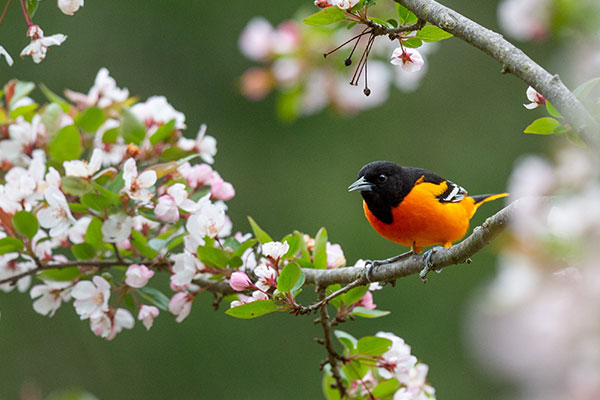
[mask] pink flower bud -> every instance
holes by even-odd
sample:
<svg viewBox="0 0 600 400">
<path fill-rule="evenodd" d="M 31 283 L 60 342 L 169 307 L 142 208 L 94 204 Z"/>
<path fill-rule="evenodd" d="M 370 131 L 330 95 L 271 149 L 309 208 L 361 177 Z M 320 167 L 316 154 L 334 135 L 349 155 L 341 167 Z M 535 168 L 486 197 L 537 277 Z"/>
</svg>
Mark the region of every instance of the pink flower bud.
<svg viewBox="0 0 600 400">
<path fill-rule="evenodd" d="M 235 272 L 230 276 L 229 283 L 232 288 L 237 291 L 243 291 L 248 289 L 254 286 L 248 276 L 243 272 Z"/>
<path fill-rule="evenodd" d="M 207 164 L 197 164 L 192 166 L 187 162 L 178 168 L 178 172 L 185 178 L 187 183 L 191 188 L 195 189 L 202 186 L 206 185 L 212 180 L 213 174 L 213 169 Z"/>
<path fill-rule="evenodd" d="M 142 321 L 143 324 L 146 328 L 148 330 L 152 327 L 154 319 L 159 315 L 159 311 L 157 307 L 154 306 L 142 305 L 139 312 L 138 316 L 138 320 Z"/>
<path fill-rule="evenodd" d="M 314 2 L 315 6 L 319 7 L 320 8 L 326 8 L 331 6 L 331 4 L 326 0 L 315 0 Z"/>
<path fill-rule="evenodd" d="M 376 304 L 373 303 L 373 297 L 371 292 L 367 291 L 363 297 L 363 298 L 356 303 L 357 306 L 364 307 L 364 308 L 372 310 L 376 308 Z"/>
<path fill-rule="evenodd" d="M 183 292 L 179 292 L 171 298 L 168 306 L 169 310 L 172 314 L 177 316 L 176 321 L 179 323 L 183 321 L 190 313 L 193 300 L 194 296 L 190 294 Z"/>
<path fill-rule="evenodd" d="M 127 269 L 125 283 L 129 286 L 135 288 L 141 288 L 145 286 L 150 278 L 154 275 L 154 271 L 151 270 L 144 265 L 133 264 Z"/>
<path fill-rule="evenodd" d="M 220 178 L 215 179 L 211 184 L 211 194 L 214 199 L 219 200 L 227 201 L 235 196 L 235 190 L 232 184 L 223 180 L 224 179 Z"/>
</svg>

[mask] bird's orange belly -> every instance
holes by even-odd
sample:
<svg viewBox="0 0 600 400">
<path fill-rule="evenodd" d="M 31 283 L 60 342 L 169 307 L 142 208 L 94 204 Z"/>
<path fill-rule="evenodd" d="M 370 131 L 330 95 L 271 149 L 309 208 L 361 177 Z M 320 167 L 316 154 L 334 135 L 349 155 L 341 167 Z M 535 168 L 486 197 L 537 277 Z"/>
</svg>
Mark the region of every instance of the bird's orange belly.
<svg viewBox="0 0 600 400">
<path fill-rule="evenodd" d="M 452 243 L 462 238 L 468 230 L 469 221 L 473 213 L 473 199 L 468 197 L 457 203 L 441 203 L 434 198 L 430 192 L 419 190 L 412 190 L 397 207 L 392 209 L 393 222 L 389 224 L 382 222 L 372 214 L 365 203 L 363 203 L 365 214 L 370 223 L 379 234 L 392 241 L 407 246 L 411 246 L 417 252 L 421 251 L 423 247 L 439 244 L 449 247 Z"/>
</svg>

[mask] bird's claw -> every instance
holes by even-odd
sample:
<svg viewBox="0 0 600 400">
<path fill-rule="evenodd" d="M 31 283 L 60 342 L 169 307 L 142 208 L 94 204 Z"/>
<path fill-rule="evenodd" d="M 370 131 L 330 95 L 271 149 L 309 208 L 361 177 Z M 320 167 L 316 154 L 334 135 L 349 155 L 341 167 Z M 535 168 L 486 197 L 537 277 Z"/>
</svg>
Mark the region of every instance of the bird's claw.
<svg viewBox="0 0 600 400">
<path fill-rule="evenodd" d="M 423 258 L 424 268 L 420 271 L 419 275 L 424 284 L 427 282 L 427 275 L 433 266 L 432 258 L 433 254 L 439 249 L 437 247 L 433 247 L 425 252 L 424 254 L 423 252 Z"/>
<path fill-rule="evenodd" d="M 366 260 L 365 263 L 366 267 L 365 276 L 366 280 L 370 283 L 372 282 L 371 278 L 374 267 L 375 268 L 380 265 L 381 265 L 381 261 L 375 260 Z"/>
</svg>

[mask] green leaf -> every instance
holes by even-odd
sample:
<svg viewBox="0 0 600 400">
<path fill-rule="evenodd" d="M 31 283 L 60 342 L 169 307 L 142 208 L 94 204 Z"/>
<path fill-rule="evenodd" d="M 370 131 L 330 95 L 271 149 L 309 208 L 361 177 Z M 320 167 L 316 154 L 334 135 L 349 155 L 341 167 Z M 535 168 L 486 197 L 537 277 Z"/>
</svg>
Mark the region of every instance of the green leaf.
<svg viewBox="0 0 600 400">
<path fill-rule="evenodd" d="M 197 250 L 197 255 L 198 259 L 209 266 L 222 269 L 226 268 L 229 263 L 231 256 L 231 254 L 224 250 L 218 248 L 207 246 L 199 246 Z"/>
<path fill-rule="evenodd" d="M 83 129 L 84 131 L 89 132 L 94 132 L 101 126 L 105 119 L 104 113 L 102 109 L 98 107 L 89 107 L 82 112 L 76 116 L 75 121 L 76 125 Z"/>
<path fill-rule="evenodd" d="M 300 232 L 295 230 L 294 234 L 298 239 L 299 246 L 301 255 L 299 259 L 300 265 L 304 267 L 305 265 L 310 268 L 312 267 L 311 258 L 305 241 L 304 240 L 304 235 Z"/>
<path fill-rule="evenodd" d="M 560 133 L 559 129 L 563 127 L 558 120 L 550 117 L 543 117 L 538 119 L 537 119 L 524 130 L 524 133 L 537 134 L 551 134 Z"/>
<path fill-rule="evenodd" d="M 327 269 L 327 259 L 326 246 L 328 238 L 326 229 L 323 226 L 318 232 L 315 238 L 313 253 L 313 264 L 315 268 L 320 269 Z"/>
<path fill-rule="evenodd" d="M 339 295 L 338 297 L 337 297 L 332 298 L 329 302 L 329 304 L 333 305 L 334 307 L 339 308 L 343 305 L 343 302 Z M 339 284 L 335 284 L 327 287 L 327 294 L 328 296 L 333 293 L 341 289 L 341 285 Z"/>
<path fill-rule="evenodd" d="M 352 311 L 352 315 L 358 316 L 364 318 L 377 318 L 385 316 L 390 314 L 390 311 L 388 311 L 373 309 L 373 310 L 362 307 L 355 307 Z"/>
<path fill-rule="evenodd" d="M 101 229 L 102 225 L 102 221 L 95 217 L 93 217 L 88 226 L 85 236 L 85 242 L 88 243 L 98 249 L 103 245 L 103 235 Z"/>
<path fill-rule="evenodd" d="M 412 37 L 402 41 L 403 46 L 409 48 L 417 48 L 421 46 L 422 46 L 422 40 L 417 38 Z"/>
<path fill-rule="evenodd" d="M 92 184 L 87 180 L 82 178 L 71 176 L 64 176 L 61 180 L 61 187 L 64 192 L 71 195 L 77 196 L 81 196 L 91 191 L 93 188 Z"/>
<path fill-rule="evenodd" d="M 275 303 L 271 300 L 259 300 L 228 309 L 225 314 L 238 318 L 243 319 L 249 319 L 259 317 L 268 313 L 272 312 L 277 311 Z"/>
<path fill-rule="evenodd" d="M 192 153 L 184 150 L 178 147 L 174 146 L 166 149 L 161 155 L 161 160 L 166 161 L 171 161 L 178 160 L 189 155 L 194 154 Z"/>
<path fill-rule="evenodd" d="M 61 281 L 71 281 L 75 279 L 80 276 L 80 271 L 78 267 L 73 266 L 73 267 L 50 269 L 45 270 L 39 273 L 36 277 L 42 280 Z"/>
<path fill-rule="evenodd" d="M 278 118 L 283 122 L 292 122 L 296 120 L 298 116 L 299 108 L 299 101 L 301 92 L 300 92 L 299 88 L 295 90 L 288 90 L 279 92 L 276 103 L 276 113 Z"/>
<path fill-rule="evenodd" d="M 368 290 L 368 286 L 359 286 L 354 288 L 353 288 L 341 296 L 342 301 L 346 304 L 349 305 L 353 304 L 361 300 L 364 296 Z"/>
<path fill-rule="evenodd" d="M 576 97 L 581 100 L 582 99 L 588 96 L 589 94 L 600 81 L 600 77 L 596 78 L 594 78 L 587 81 L 582 84 L 576 88 L 573 92 Z"/>
<path fill-rule="evenodd" d="M 284 259 L 292 258 L 298 253 L 300 246 L 299 240 L 300 242 L 301 238 L 297 237 L 299 236 L 293 234 L 289 234 L 284 237 L 281 241 L 287 243 L 288 243 L 289 249 L 282 257 Z"/>
<path fill-rule="evenodd" d="M 168 240 L 164 239 L 153 238 L 148 241 L 148 246 L 157 251 L 159 251 L 166 247 L 168 243 Z"/>
<path fill-rule="evenodd" d="M 81 142 L 81 137 L 77 128 L 73 125 L 68 125 L 59 130 L 49 145 L 49 152 L 51 157 L 56 161 L 61 163 L 65 161 L 78 159 L 83 150 Z"/>
<path fill-rule="evenodd" d="M 396 8 L 399 19 L 401 25 L 408 25 L 416 23 L 418 19 L 415 14 L 408 10 L 407 8 L 403 6 L 398 3 L 396 3 Z"/>
<path fill-rule="evenodd" d="M 107 130 L 103 133 L 102 140 L 103 143 L 115 144 L 119 135 L 119 129 L 117 128 L 112 128 Z"/>
<path fill-rule="evenodd" d="M 546 101 L 545 105 L 546 105 L 547 112 L 552 116 L 558 118 L 562 118 L 562 115 L 558 111 L 550 102 Z"/>
<path fill-rule="evenodd" d="M 79 213 L 86 213 L 88 212 L 88 208 L 85 206 L 79 203 L 68 203 L 69 207 L 72 212 Z"/>
<path fill-rule="evenodd" d="M 240 244 L 238 248 L 234 251 L 234 256 L 238 256 L 241 257 L 248 248 L 252 247 L 257 243 L 257 239 L 249 239 Z"/>
<path fill-rule="evenodd" d="M 26 97 L 30 92 L 34 90 L 35 86 L 34 83 L 30 82 L 21 81 L 17 81 L 15 85 L 13 95 L 9 103 L 9 109 L 12 109 L 17 102 L 24 97 Z"/>
<path fill-rule="evenodd" d="M 51 91 L 47 86 L 42 83 L 38 85 L 44 95 L 49 101 L 57 104 L 61 107 L 64 112 L 68 112 L 70 107 L 69 103 L 63 98 Z"/>
<path fill-rule="evenodd" d="M 327 25 L 336 22 L 342 21 L 346 18 L 345 14 L 342 10 L 335 6 L 331 6 L 326 8 L 304 19 L 303 22 L 308 25 L 317 26 Z"/>
<path fill-rule="evenodd" d="M 121 118 L 120 133 L 124 140 L 126 144 L 131 143 L 138 145 L 140 145 L 145 137 L 146 131 L 144 124 L 131 112 L 129 108 L 125 107 L 121 111 Z"/>
<path fill-rule="evenodd" d="M 565 134 L 565 136 L 569 141 L 570 142 L 575 145 L 582 148 L 586 148 L 587 147 L 586 143 L 582 140 L 576 132 L 572 130 L 567 130 Z"/>
<path fill-rule="evenodd" d="M 141 254 L 145 257 L 151 259 L 155 258 L 158 254 L 158 252 L 147 245 L 147 238 L 137 231 L 132 229 L 131 236 L 132 238 L 131 243 L 134 248 Z"/>
<path fill-rule="evenodd" d="M 110 203 L 114 205 L 120 205 L 121 203 L 121 199 L 118 193 L 118 190 L 114 192 L 105 188 L 95 183 L 94 182 L 93 186 L 99 193 L 101 195 L 106 198 L 109 202 Z"/>
<path fill-rule="evenodd" d="M 168 122 L 161 125 L 153 134 L 149 139 L 151 144 L 154 145 L 168 137 L 174 132 L 175 128 L 175 120 L 173 119 Z"/>
<path fill-rule="evenodd" d="M 424 27 L 418 31 L 415 37 L 420 39 L 426 42 L 435 42 L 447 39 L 453 36 L 452 34 L 447 32 L 436 26 L 429 25 Z"/>
<path fill-rule="evenodd" d="M 33 17 L 39 5 L 39 0 L 26 0 L 26 6 L 30 17 Z"/>
<path fill-rule="evenodd" d="M 21 252 L 24 247 L 24 243 L 20 239 L 12 237 L 6 237 L 1 239 L 0 240 L 0 255 L 8 253 Z"/>
<path fill-rule="evenodd" d="M 271 242 L 274 240 L 263 230 L 260 227 L 252 218 L 253 217 L 248 217 L 249 222 L 252 230 L 257 240 L 262 244 L 266 243 Z"/>
<path fill-rule="evenodd" d="M 277 281 L 277 289 L 281 292 L 285 293 L 289 293 L 296 285 L 299 280 L 303 274 L 301 269 L 298 264 L 294 262 L 289 262 L 283 269 L 280 273 L 279 277 Z"/>
<path fill-rule="evenodd" d="M 396 28 L 399 26 L 397 21 L 394 19 L 390 19 L 386 20 L 387 23 L 393 27 Z"/>
<path fill-rule="evenodd" d="M 48 134 L 50 138 L 54 137 L 55 133 L 60 129 L 60 123 L 61 115 L 62 111 L 60 106 L 56 103 L 49 103 L 45 108 L 41 116 L 42 123 L 47 128 Z"/>
<path fill-rule="evenodd" d="M 167 246 L 167 251 L 171 251 L 178 246 L 184 241 L 184 237 L 187 236 L 187 233 L 183 233 L 170 239 Z"/>
<path fill-rule="evenodd" d="M 370 368 L 362 364 L 357 360 L 351 360 L 350 362 L 343 365 L 343 371 L 346 376 L 347 377 L 352 380 L 358 380 L 363 378 Z"/>
<path fill-rule="evenodd" d="M 383 398 L 390 397 L 402 386 L 396 378 L 392 378 L 387 380 L 382 381 L 376 386 L 372 390 L 372 395 L 376 398 L 380 399 Z"/>
<path fill-rule="evenodd" d="M 366 336 L 358 340 L 357 347 L 358 353 L 363 355 L 376 356 L 382 355 L 390 349 L 392 345 L 392 341 L 386 338 L 379 337 L 375 336 Z"/>
<path fill-rule="evenodd" d="M 322 386 L 323 393 L 326 399 L 327 400 L 341 400 L 341 397 L 339 391 L 335 386 L 335 381 L 330 371 L 326 371 L 323 375 Z M 324 368 L 330 367 L 328 363 Z"/>
<path fill-rule="evenodd" d="M 22 116 L 27 120 L 31 120 L 38 106 L 37 102 L 32 104 L 24 105 L 12 110 L 9 115 L 11 119 L 16 119 L 20 116 Z"/>
<path fill-rule="evenodd" d="M 99 211 L 103 211 L 110 206 L 110 200 L 105 197 L 101 195 L 94 193 L 85 193 L 81 198 L 81 203 L 87 207 Z"/>
<path fill-rule="evenodd" d="M 84 260 L 88 260 L 94 258 L 96 255 L 96 251 L 95 247 L 88 243 L 83 242 L 83 243 L 76 244 L 72 246 L 71 250 L 73 254 L 77 259 Z"/>
<path fill-rule="evenodd" d="M 340 330 L 334 330 L 334 334 L 336 337 L 344 347 L 348 350 L 350 355 L 354 354 L 356 350 L 358 341 L 355 337 L 350 334 Z"/>
<path fill-rule="evenodd" d="M 12 221 L 13 226 L 17 232 L 23 236 L 27 237 L 28 239 L 32 239 L 38 231 L 39 227 L 38 221 L 36 217 L 32 213 L 25 211 L 19 211 L 13 216 Z"/>
<path fill-rule="evenodd" d="M 161 310 L 168 311 L 169 298 L 159 290 L 151 287 L 145 286 L 137 291 L 142 297 L 153 304 Z"/>
<path fill-rule="evenodd" d="M 369 19 L 379 25 L 387 28 L 392 27 L 388 22 L 382 19 L 370 16 Z"/>
</svg>

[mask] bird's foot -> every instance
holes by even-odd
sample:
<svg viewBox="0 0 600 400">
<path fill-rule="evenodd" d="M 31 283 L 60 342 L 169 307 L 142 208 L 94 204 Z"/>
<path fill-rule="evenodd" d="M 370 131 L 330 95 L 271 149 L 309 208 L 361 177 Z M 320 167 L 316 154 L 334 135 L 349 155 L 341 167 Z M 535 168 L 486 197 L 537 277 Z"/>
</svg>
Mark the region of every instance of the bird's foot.
<svg viewBox="0 0 600 400">
<path fill-rule="evenodd" d="M 416 254 L 412 250 L 401 254 L 387 259 L 381 260 L 367 260 L 365 261 L 367 268 L 365 274 L 365 276 L 368 282 L 372 282 L 371 277 L 374 269 L 380 266 L 380 265 L 389 264 L 396 262 Z"/>
<path fill-rule="evenodd" d="M 431 259 L 433 255 L 440 247 L 433 247 L 425 252 L 422 257 L 423 257 L 424 268 L 420 271 L 419 275 L 423 283 L 427 283 L 427 275 L 433 266 L 433 263 Z"/>
</svg>

